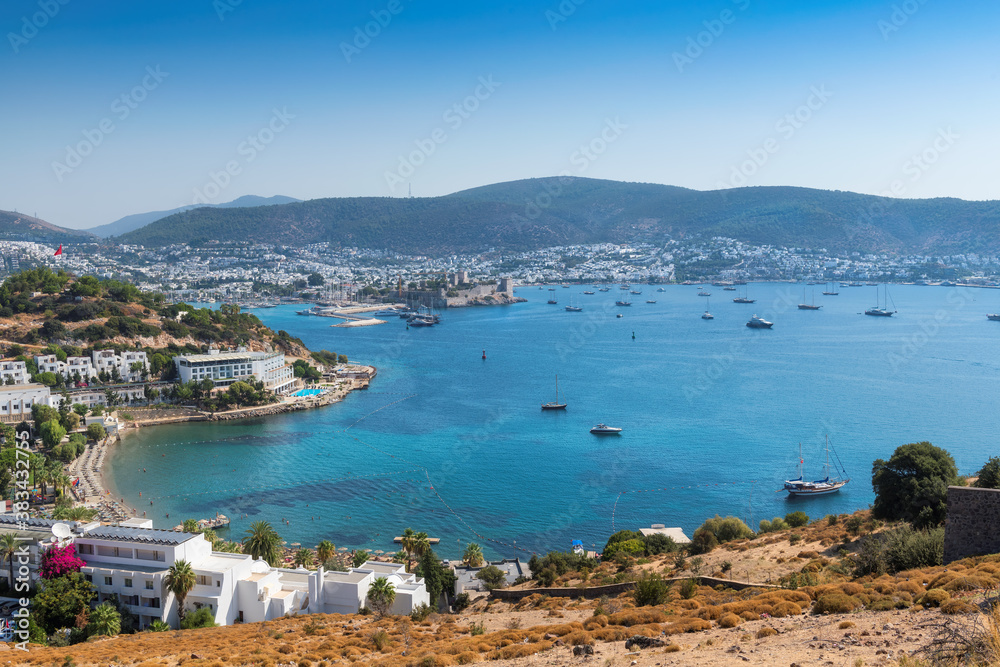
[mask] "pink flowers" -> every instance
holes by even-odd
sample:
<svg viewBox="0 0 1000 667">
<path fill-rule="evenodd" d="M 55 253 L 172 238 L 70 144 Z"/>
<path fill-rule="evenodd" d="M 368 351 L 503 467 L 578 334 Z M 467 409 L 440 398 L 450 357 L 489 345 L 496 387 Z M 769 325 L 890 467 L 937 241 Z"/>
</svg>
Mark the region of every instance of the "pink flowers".
<svg viewBox="0 0 1000 667">
<path fill-rule="evenodd" d="M 39 570 L 39 576 L 44 579 L 53 579 L 72 572 L 78 572 L 87 563 L 75 555 L 75 544 L 69 544 L 63 547 L 54 546 L 42 552 Z"/>
</svg>

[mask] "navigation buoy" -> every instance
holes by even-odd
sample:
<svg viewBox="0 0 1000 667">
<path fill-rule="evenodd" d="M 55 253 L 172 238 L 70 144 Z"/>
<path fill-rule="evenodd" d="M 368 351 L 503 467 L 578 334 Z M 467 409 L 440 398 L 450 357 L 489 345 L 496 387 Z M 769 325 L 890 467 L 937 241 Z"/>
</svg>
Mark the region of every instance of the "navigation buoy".
<svg viewBox="0 0 1000 667">
<path fill-rule="evenodd" d="M 482 352 L 482 359 L 485 360 L 486 360 L 486 353 L 484 349 Z"/>
<path fill-rule="evenodd" d="M 633 330 L 632 335 L 632 339 L 635 340 L 636 338 L 635 333 Z"/>
</svg>

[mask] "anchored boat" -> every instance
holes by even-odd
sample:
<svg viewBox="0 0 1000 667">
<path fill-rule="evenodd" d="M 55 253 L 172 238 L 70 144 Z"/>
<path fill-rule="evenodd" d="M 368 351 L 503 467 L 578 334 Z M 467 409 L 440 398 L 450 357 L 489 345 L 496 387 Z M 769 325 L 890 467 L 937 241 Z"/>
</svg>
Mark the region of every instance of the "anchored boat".
<svg viewBox="0 0 1000 667">
<path fill-rule="evenodd" d="M 836 470 L 838 477 L 830 478 L 830 455 L 831 448 L 827 437 L 826 442 L 826 461 L 824 468 L 826 474 L 824 478 L 810 482 L 805 481 L 803 477 L 803 470 L 804 460 L 801 453 L 801 442 L 800 447 L 799 478 L 785 481 L 784 489 L 791 497 L 825 495 L 837 492 L 850 481 L 834 452 L 837 462 Z"/>
</svg>

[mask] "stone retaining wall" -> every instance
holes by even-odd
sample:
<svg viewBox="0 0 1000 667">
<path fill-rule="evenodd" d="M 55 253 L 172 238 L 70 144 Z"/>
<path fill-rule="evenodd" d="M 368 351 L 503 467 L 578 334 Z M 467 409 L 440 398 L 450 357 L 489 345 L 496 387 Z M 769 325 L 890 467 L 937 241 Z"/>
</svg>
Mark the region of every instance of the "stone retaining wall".
<svg viewBox="0 0 1000 667">
<path fill-rule="evenodd" d="M 997 529 L 1000 524 L 1000 490 L 953 486 L 948 488 L 947 505 L 947 518 L 945 527 L 944 560 L 945 564 L 971 556 L 1000 553 L 1000 533 Z"/>
<path fill-rule="evenodd" d="M 519 600 L 534 594 L 539 594 L 554 597 L 596 599 L 605 595 L 612 597 L 631 590 L 635 588 L 635 582 L 624 582 L 616 584 L 581 588 L 561 588 L 501 589 L 495 590 L 490 593 L 491 598 L 502 600 Z M 742 590 L 746 588 L 754 588 L 775 589 L 780 587 L 776 586 L 697 576 L 666 579 L 668 583 L 677 583 L 690 579 L 696 580 L 700 585 L 714 587 L 720 585 L 735 590 Z"/>
</svg>

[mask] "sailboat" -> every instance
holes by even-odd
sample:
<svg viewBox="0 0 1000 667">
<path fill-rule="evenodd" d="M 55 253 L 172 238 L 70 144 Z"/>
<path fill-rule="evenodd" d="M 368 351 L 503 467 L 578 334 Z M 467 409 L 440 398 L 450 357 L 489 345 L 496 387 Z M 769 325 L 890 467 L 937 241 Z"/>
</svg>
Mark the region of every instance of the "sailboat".
<svg viewBox="0 0 1000 667">
<path fill-rule="evenodd" d="M 548 402 L 541 405 L 541 410 L 565 410 L 568 404 L 559 402 L 558 376 L 556 376 L 556 396 L 555 401 Z"/>
<path fill-rule="evenodd" d="M 744 296 L 735 298 L 733 300 L 734 303 L 747 304 L 751 304 L 755 303 L 756 299 L 748 299 L 748 287 L 744 292 Z"/>
<path fill-rule="evenodd" d="M 814 292 L 813 295 L 812 304 L 805 304 L 805 289 L 803 289 L 803 302 L 798 305 L 798 309 L 803 310 L 819 310 L 822 306 L 815 305 Z"/>
<path fill-rule="evenodd" d="M 715 318 L 711 313 L 709 309 L 710 305 L 710 300 L 706 300 L 706 310 L 701 317 L 704 320 L 711 320 Z"/>
<path fill-rule="evenodd" d="M 827 290 L 822 292 L 823 295 L 838 295 L 839 293 L 835 288 L 835 284 L 831 282 L 830 286 Z"/>
<path fill-rule="evenodd" d="M 876 286 L 876 305 L 864 311 L 865 315 L 881 317 L 890 317 L 897 312 L 896 310 L 888 311 L 888 303 L 891 299 L 888 293 L 888 288 L 886 284 L 885 289 L 885 298 L 881 306 L 878 302 L 878 289 Z"/>
<path fill-rule="evenodd" d="M 824 479 L 808 482 L 803 480 L 803 466 L 804 462 L 801 451 L 801 442 L 799 447 L 800 451 L 799 475 L 797 479 L 784 481 L 784 490 L 788 492 L 790 497 L 824 495 L 837 492 L 850 481 L 837 456 L 837 469 L 838 477 L 830 478 L 830 452 L 831 448 L 827 436 L 826 441 L 826 461 L 824 465 L 825 475 Z"/>
</svg>

